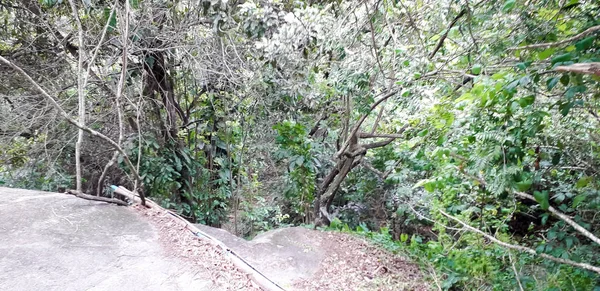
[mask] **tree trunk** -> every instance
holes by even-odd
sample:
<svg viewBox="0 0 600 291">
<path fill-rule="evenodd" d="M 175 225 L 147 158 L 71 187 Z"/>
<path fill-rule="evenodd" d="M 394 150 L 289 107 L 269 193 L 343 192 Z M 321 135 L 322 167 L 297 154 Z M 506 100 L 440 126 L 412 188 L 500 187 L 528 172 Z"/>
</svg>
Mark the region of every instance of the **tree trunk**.
<svg viewBox="0 0 600 291">
<path fill-rule="evenodd" d="M 77 26 L 78 34 L 78 45 L 79 45 L 77 74 L 78 102 L 78 121 L 81 127 L 85 127 L 85 98 L 84 93 L 85 79 L 83 67 L 84 59 L 84 53 L 83 30 L 76 5 L 73 0 L 69 0 L 72 12 Z M 83 135 L 84 131 L 80 128 L 78 130 L 78 138 L 75 145 L 76 175 L 76 190 L 83 193 L 82 187 L 81 152 L 81 148 L 83 141 Z"/>
</svg>

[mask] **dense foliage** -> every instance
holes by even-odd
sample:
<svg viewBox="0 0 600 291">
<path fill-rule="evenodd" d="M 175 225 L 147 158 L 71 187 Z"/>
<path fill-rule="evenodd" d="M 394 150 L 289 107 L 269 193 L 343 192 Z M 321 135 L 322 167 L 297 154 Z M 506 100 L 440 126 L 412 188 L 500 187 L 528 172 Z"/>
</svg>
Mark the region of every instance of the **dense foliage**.
<svg viewBox="0 0 600 291">
<path fill-rule="evenodd" d="M 252 236 L 261 231 L 290 224 L 312 224 L 359 232 L 393 249 L 412 255 L 439 289 L 530 290 L 592 290 L 600 288 L 600 175 L 597 170 L 600 163 L 600 2 L 574 0 L 438 1 L 200 1 L 196 2 L 152 0 L 107 1 L 0 0 L 0 15 L 5 26 L 0 31 L 0 182 L 10 186 L 57 191 L 72 188 L 95 195 L 110 195 L 109 184 L 134 188 L 192 220 L 229 229 L 239 236 Z"/>
</svg>

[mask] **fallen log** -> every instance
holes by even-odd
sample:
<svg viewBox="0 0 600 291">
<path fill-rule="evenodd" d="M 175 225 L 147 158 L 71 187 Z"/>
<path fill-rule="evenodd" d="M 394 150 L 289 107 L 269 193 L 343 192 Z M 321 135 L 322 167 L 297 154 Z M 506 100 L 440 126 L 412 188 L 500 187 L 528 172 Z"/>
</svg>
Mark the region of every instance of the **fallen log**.
<svg viewBox="0 0 600 291">
<path fill-rule="evenodd" d="M 83 193 L 79 191 L 71 189 L 69 189 L 64 193 L 67 194 L 73 195 L 75 196 L 84 199 L 88 200 L 105 202 L 119 205 L 124 206 L 126 206 L 131 205 L 130 204 L 122 200 L 114 198 L 103 197 L 99 196 L 95 196 Z"/>
</svg>

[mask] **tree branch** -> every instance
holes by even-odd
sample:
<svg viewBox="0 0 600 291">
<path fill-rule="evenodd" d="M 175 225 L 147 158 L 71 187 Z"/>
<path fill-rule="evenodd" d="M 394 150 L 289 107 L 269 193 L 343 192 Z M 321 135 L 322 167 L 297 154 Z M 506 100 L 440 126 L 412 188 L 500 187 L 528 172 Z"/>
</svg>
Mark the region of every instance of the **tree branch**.
<svg viewBox="0 0 600 291">
<path fill-rule="evenodd" d="M 590 63 L 578 63 L 566 66 L 556 66 L 555 71 L 563 72 L 567 72 L 583 74 L 589 74 L 593 75 L 600 76 L 600 62 L 594 62 Z"/>
<path fill-rule="evenodd" d="M 362 132 L 358 133 L 358 137 L 361 138 L 403 138 L 404 136 L 402 135 L 404 131 L 408 128 L 408 124 L 406 124 L 400 129 L 398 133 L 393 134 L 389 134 L 381 133 L 383 134 L 373 133 L 368 133 Z"/>
<path fill-rule="evenodd" d="M 590 232 L 578 224 L 566 215 L 561 212 L 553 207 L 549 205 L 548 211 L 555 215 L 581 233 L 587 237 L 591 240 L 600 245 L 600 239 Z M 523 192 L 514 192 L 517 196 L 531 200 L 537 202 L 535 198 L 531 195 Z"/>
<path fill-rule="evenodd" d="M 468 9 L 464 8 L 459 13 L 452 21 L 448 26 L 445 32 L 439 40 L 438 43 L 431 54 L 429 58 L 432 59 L 436 54 L 442 46 L 449 33 L 451 29 L 456 23 L 459 19 L 460 18 L 466 14 L 467 10 Z"/>
<path fill-rule="evenodd" d="M 130 205 L 126 202 L 115 198 L 111 198 L 98 196 L 88 195 L 76 190 L 68 190 L 64 193 L 74 195 L 77 197 L 87 200 L 104 202 L 111 203 L 123 206 L 127 206 Z"/>
<path fill-rule="evenodd" d="M 544 253 L 538 253 L 533 249 L 527 247 L 516 245 L 511 244 L 501 241 L 490 235 L 480 230 L 475 228 L 456 218 L 448 214 L 442 210 L 439 210 L 443 215 L 457 222 L 462 225 L 466 229 L 481 235 L 493 242 L 508 249 L 512 249 L 528 253 L 532 255 L 541 257 L 552 261 L 577 267 L 592 271 L 600 274 L 600 268 L 589 264 L 576 262 L 571 260 L 558 258 L 549 255 Z"/>
<path fill-rule="evenodd" d="M 599 238 L 578 224 L 566 215 L 561 212 L 550 205 L 547 210 L 571 226 L 582 234 L 587 237 L 594 242 L 600 245 L 600 238 Z M 461 174 L 466 176 L 477 181 L 482 185 L 486 186 L 486 182 L 484 179 L 470 175 L 463 170 L 460 170 Z M 534 196 L 526 193 L 517 191 L 513 193 L 518 196 L 532 201 L 537 202 Z"/>
<path fill-rule="evenodd" d="M 120 146 L 114 141 L 105 135 L 79 123 L 68 115 L 62 108 L 55 99 L 51 96 L 35 81 L 24 71 L 18 66 L 1 56 L 0 57 L 0 62 L 1 62 L 11 67 L 25 77 L 29 83 L 33 85 L 35 89 L 43 95 L 66 121 L 70 123 L 74 126 L 90 134 L 91 135 L 101 139 L 108 143 L 124 157 L 124 160 L 134 176 L 138 184 L 141 185 L 142 180 L 133 164 L 131 162 L 128 156 Z M 140 197 L 143 205 L 145 206 L 145 195 L 140 190 Z"/>
<path fill-rule="evenodd" d="M 376 148 L 385 146 L 387 145 L 396 139 L 397 138 L 391 138 L 383 141 L 377 142 L 376 142 L 368 144 L 362 145 L 363 148 L 368 149 Z"/>
<path fill-rule="evenodd" d="M 354 135 L 356 135 L 359 129 L 362 124 L 373 110 L 383 102 L 393 96 L 398 92 L 394 91 L 387 94 L 380 99 L 372 105 L 367 113 L 362 116 L 360 120 L 356 123 L 351 133 L 346 140 L 343 145 L 334 156 L 334 158 L 336 158 L 340 156 L 346 149 L 350 143 Z"/>
<path fill-rule="evenodd" d="M 518 47 L 514 47 L 507 49 L 510 50 L 531 49 L 542 48 L 546 48 L 558 46 L 578 40 L 587 36 L 597 31 L 600 31 L 600 25 L 598 25 L 589 28 L 581 33 L 574 36 L 558 42 L 546 43 L 535 44 Z"/>
</svg>

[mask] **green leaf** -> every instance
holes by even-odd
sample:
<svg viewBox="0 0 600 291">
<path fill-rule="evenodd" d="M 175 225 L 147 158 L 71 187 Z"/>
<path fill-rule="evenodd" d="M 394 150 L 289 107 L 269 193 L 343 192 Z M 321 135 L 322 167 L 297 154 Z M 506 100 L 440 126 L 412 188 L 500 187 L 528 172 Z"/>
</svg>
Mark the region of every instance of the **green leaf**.
<svg viewBox="0 0 600 291">
<path fill-rule="evenodd" d="M 568 74 L 563 74 L 560 79 L 561 84 L 565 86 L 567 86 L 569 84 L 570 78 Z"/>
<path fill-rule="evenodd" d="M 570 110 L 574 105 L 574 103 L 572 102 L 563 102 L 565 103 L 560 103 L 559 106 L 560 113 L 564 116 L 569 115 L 567 114 L 571 111 Z"/>
<path fill-rule="evenodd" d="M 106 7 L 104 9 L 104 19 L 105 23 L 108 22 L 107 32 L 112 32 L 116 27 L 117 22 L 116 15 L 110 8 Z"/>
<path fill-rule="evenodd" d="M 502 9 L 505 13 L 510 11 L 511 10 L 512 10 L 515 5 L 515 0 L 507 0 L 504 5 Z"/>
<path fill-rule="evenodd" d="M 584 93 L 587 89 L 587 87 L 582 85 L 578 86 L 569 87 L 565 93 L 565 97 L 570 100 L 574 98 L 577 93 Z"/>
<path fill-rule="evenodd" d="M 579 189 L 586 187 L 592 179 L 592 177 L 587 176 L 583 176 L 585 177 L 580 178 L 577 182 L 575 186 L 578 190 Z"/>
<path fill-rule="evenodd" d="M 539 60 L 543 60 L 547 58 L 552 55 L 555 51 L 555 49 L 554 48 L 550 48 L 538 53 L 538 56 Z"/>
<path fill-rule="evenodd" d="M 542 225 L 546 225 L 547 221 L 549 217 L 549 214 L 547 213 L 545 213 L 541 215 L 541 221 Z"/>
<path fill-rule="evenodd" d="M 567 249 L 570 249 L 573 245 L 574 240 L 573 237 L 567 237 L 565 240 L 566 245 Z"/>
<path fill-rule="evenodd" d="M 408 234 L 404 233 L 402 233 L 400 237 L 401 242 L 403 242 L 403 243 L 407 241 L 408 239 Z"/>
<path fill-rule="evenodd" d="M 42 6 L 46 8 L 50 8 L 54 6 L 58 1 L 56 0 L 41 0 L 41 2 Z"/>
<path fill-rule="evenodd" d="M 562 54 L 553 58 L 552 59 L 551 61 L 552 65 L 557 64 L 555 63 L 560 63 L 570 61 L 572 58 L 572 54 L 570 53 L 564 53 L 566 54 Z"/>
<path fill-rule="evenodd" d="M 546 245 L 544 244 L 542 244 L 537 247 L 536 248 L 536 253 L 543 253 L 545 249 Z"/>
<path fill-rule="evenodd" d="M 552 159 L 552 164 L 555 166 L 559 164 L 561 157 L 561 153 L 559 152 L 557 152 L 553 154 Z"/>
<path fill-rule="evenodd" d="M 438 146 L 442 146 L 447 140 L 447 136 L 445 135 L 443 135 L 438 138 L 436 143 Z"/>
<path fill-rule="evenodd" d="M 428 129 L 423 129 L 425 130 L 420 131 L 417 135 L 421 137 L 422 137 L 428 134 Z"/>
<path fill-rule="evenodd" d="M 130 6 L 134 9 L 138 9 L 139 7 L 139 1 L 141 0 L 130 0 Z"/>
<path fill-rule="evenodd" d="M 519 105 L 523 108 L 524 108 L 534 103 L 535 99 L 535 97 L 534 95 L 530 95 L 522 98 L 518 100 Z"/>
<path fill-rule="evenodd" d="M 532 180 L 527 180 L 525 181 L 519 182 L 516 184 L 519 191 L 524 192 L 528 190 L 529 190 L 532 185 Z"/>
<path fill-rule="evenodd" d="M 592 36 L 585 38 L 575 44 L 576 49 L 578 52 L 581 51 L 585 50 L 589 48 L 593 45 L 593 43 L 596 38 L 596 36 Z"/>
<path fill-rule="evenodd" d="M 561 9 L 566 10 L 570 9 L 580 4 L 579 0 L 569 0 L 563 7 L 563 8 Z"/>
<path fill-rule="evenodd" d="M 547 88 L 549 91 L 553 89 L 557 83 L 558 83 L 559 79 L 558 77 L 554 77 L 549 79 L 548 78 L 546 85 L 547 83 Z"/>
<path fill-rule="evenodd" d="M 549 207 L 549 196 L 548 191 L 544 191 L 536 191 L 534 192 L 534 196 L 535 200 L 539 203 L 542 210 L 547 210 Z"/>
<path fill-rule="evenodd" d="M 425 190 L 430 193 L 435 191 L 435 183 L 431 182 L 428 182 L 423 185 Z"/>
<path fill-rule="evenodd" d="M 298 157 L 295 162 L 297 166 L 299 166 L 303 165 L 305 159 L 304 156 L 298 156 Z"/>
<path fill-rule="evenodd" d="M 575 208 L 582 202 L 585 201 L 586 197 L 587 199 L 586 194 L 582 194 L 575 196 L 572 200 L 572 207 Z"/>
<path fill-rule="evenodd" d="M 481 64 L 476 64 L 474 65 L 473 66 L 471 70 L 472 74 L 477 75 L 481 74 L 482 68 Z"/>
</svg>

